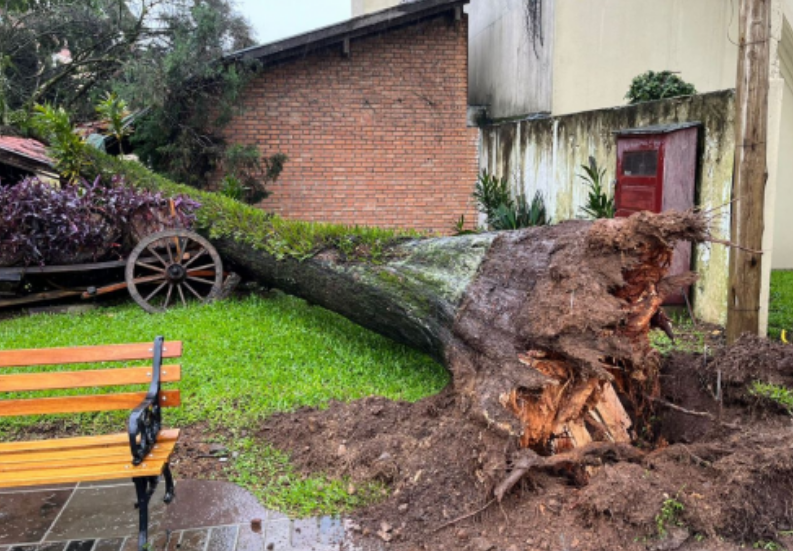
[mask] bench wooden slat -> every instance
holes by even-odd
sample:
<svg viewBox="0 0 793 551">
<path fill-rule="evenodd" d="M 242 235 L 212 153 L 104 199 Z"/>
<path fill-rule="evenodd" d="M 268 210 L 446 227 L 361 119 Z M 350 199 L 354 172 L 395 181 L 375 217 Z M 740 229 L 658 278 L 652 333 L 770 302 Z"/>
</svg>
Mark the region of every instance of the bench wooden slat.
<svg viewBox="0 0 793 551">
<path fill-rule="evenodd" d="M 42 440 L 19 441 L 0 443 L 0 454 L 29 451 L 52 450 L 84 449 L 96 447 L 105 447 L 128 443 L 128 436 L 125 432 L 108 435 L 79 437 Z M 180 434 L 180 429 L 162 429 L 158 435 L 157 442 L 164 443 L 177 440 Z"/>
<path fill-rule="evenodd" d="M 6 350 L 0 351 L 0 367 L 16 367 L 81 363 L 90 363 L 110 361 L 125 361 L 152 358 L 153 344 L 145 343 L 59 348 Z M 163 358 L 173 358 L 182 356 L 182 341 L 165 341 L 163 351 Z"/>
<path fill-rule="evenodd" d="M 94 412 L 121 410 L 131 410 L 138 406 L 146 396 L 145 392 L 137 393 L 123 393 L 28 399 L 0 400 L 0 417 L 46 414 Z M 169 390 L 161 392 L 161 407 L 173 407 L 181 405 L 179 390 Z"/>
<path fill-rule="evenodd" d="M 132 454 L 127 447 L 120 446 L 112 448 L 88 448 L 93 451 L 93 455 L 87 453 L 83 450 L 71 450 L 59 453 L 45 453 L 17 454 L 13 457 L 7 457 L 0 459 L 0 473 L 12 471 L 28 471 L 42 469 L 53 469 L 63 467 L 68 467 L 94 465 L 100 465 L 112 463 L 132 463 Z M 173 451 L 175 443 L 166 446 L 162 445 L 151 451 L 146 460 L 168 459 Z M 100 449 L 105 453 L 95 453 Z"/>
<path fill-rule="evenodd" d="M 20 476 L 24 476 L 25 473 L 37 472 L 43 470 L 51 470 L 75 467 L 75 466 L 86 467 L 100 467 L 111 465 L 128 465 L 132 468 L 131 456 L 128 449 L 127 453 L 113 456 L 103 456 L 81 459 L 77 461 L 73 458 L 67 459 L 46 461 L 30 463 L 0 464 L 0 476 L 12 473 L 16 473 Z M 164 463 L 170 458 L 170 454 L 157 453 L 147 458 L 146 462 L 159 462 Z"/>
<path fill-rule="evenodd" d="M 18 472 L 0 472 L 0 488 L 4 488 L 50 484 L 96 481 L 118 479 L 126 479 L 142 476 L 158 476 L 162 473 L 166 460 L 157 459 L 152 461 L 146 461 L 138 466 L 132 466 L 130 462 L 102 465 L 80 466 L 30 470 Z"/>
<path fill-rule="evenodd" d="M 151 379 L 152 367 L 132 367 L 134 368 L 102 369 L 85 371 L 34 373 L 0 375 L 0 392 L 10 392 L 101 387 L 149 383 Z M 161 382 L 175 382 L 181 380 L 181 365 L 163 365 L 161 375 Z"/>
<path fill-rule="evenodd" d="M 109 446 L 99 447 L 95 446 L 83 448 L 63 449 L 57 449 L 38 451 L 9 452 L 0 453 L 0 471 L 12 465 L 37 463 L 68 459 L 73 464 L 80 464 L 91 459 L 105 457 L 126 457 L 130 462 L 132 458 L 129 443 L 122 443 Z M 150 453 L 156 457 L 165 454 L 171 454 L 177 442 L 172 440 L 157 443 Z M 74 459 L 82 460 L 75 463 Z M 28 468 L 36 468 L 32 466 Z"/>
</svg>

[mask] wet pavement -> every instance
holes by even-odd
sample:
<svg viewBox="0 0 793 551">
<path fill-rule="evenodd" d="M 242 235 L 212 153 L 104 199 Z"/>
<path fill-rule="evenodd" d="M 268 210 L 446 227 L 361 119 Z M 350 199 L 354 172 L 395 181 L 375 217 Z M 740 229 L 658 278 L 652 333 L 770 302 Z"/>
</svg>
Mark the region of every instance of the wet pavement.
<svg viewBox="0 0 793 551">
<path fill-rule="evenodd" d="M 363 551 L 346 541 L 345 524 L 339 519 L 328 517 L 292 520 L 282 514 L 263 508 L 251 494 L 232 483 L 217 481 L 177 480 L 176 498 L 169 506 L 162 503 L 163 483 L 150 501 L 149 540 L 153 551 Z M 0 490 L 0 551 L 137 551 L 138 514 L 134 507 L 135 493 L 132 482 L 110 482 Z"/>
</svg>

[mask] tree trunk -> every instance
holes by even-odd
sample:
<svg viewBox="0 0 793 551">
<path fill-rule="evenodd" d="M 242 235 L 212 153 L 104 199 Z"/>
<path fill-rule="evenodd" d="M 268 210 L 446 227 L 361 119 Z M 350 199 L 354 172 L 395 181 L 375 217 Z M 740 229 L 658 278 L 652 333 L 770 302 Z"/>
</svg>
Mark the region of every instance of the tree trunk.
<svg viewBox="0 0 793 551">
<path fill-rule="evenodd" d="M 276 258 L 230 239 L 214 241 L 221 254 L 260 281 L 323 306 L 388 337 L 431 354 L 450 370 L 459 407 L 466 415 L 491 429 L 494 445 L 504 451 L 509 444 L 547 456 L 595 441 L 629 442 L 631 421 L 621 406 L 626 403 L 634 416 L 641 415 L 658 391 L 659 355 L 650 346 L 648 332 L 653 321 L 664 321 L 659 309 L 665 295 L 696 280 L 693 274 L 666 279 L 674 244 L 677 240 L 707 240 L 706 217 L 691 213 L 670 212 L 659 215 L 640 213 L 629 218 L 589 222 L 577 221 L 516 231 L 407 241 L 390 248 L 381 264 L 344 260 L 342 253 L 331 249 L 304 261 Z M 504 476 L 504 457 L 491 464 L 493 484 Z"/>
</svg>

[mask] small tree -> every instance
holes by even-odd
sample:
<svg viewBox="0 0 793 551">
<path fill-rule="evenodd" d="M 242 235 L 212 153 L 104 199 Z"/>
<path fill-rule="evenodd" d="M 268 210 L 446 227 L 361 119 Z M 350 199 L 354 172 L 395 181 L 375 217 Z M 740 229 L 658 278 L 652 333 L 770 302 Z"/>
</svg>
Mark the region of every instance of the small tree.
<svg viewBox="0 0 793 551">
<path fill-rule="evenodd" d="M 124 139 L 132 134 L 133 128 L 129 125 L 125 124 L 125 120 L 129 115 L 126 102 L 120 98 L 113 92 L 108 92 L 100 102 L 96 105 L 96 112 L 101 118 L 103 122 L 107 123 L 109 132 L 118 142 L 120 153 L 124 155 L 123 143 Z"/>
<path fill-rule="evenodd" d="M 685 82 L 676 74 L 670 71 L 663 71 L 659 72 L 649 71 L 634 78 L 625 97 L 631 104 L 696 94 L 697 92 L 693 85 Z"/>
</svg>

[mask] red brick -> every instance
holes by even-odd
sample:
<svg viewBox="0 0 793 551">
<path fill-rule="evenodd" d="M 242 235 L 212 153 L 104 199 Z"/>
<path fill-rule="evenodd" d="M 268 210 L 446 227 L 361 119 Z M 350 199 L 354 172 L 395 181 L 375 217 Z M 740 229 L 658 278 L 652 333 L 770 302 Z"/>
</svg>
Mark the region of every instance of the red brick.
<svg viewBox="0 0 793 551">
<path fill-rule="evenodd" d="M 286 217 L 364 225 L 394 226 L 448 232 L 463 213 L 470 222 L 477 218 L 471 198 L 478 172 L 477 129 L 466 127 L 467 87 L 467 25 L 454 25 L 446 15 L 428 21 L 351 41 L 351 57 L 343 58 L 337 46 L 264 69 L 243 94 L 242 112 L 222 131 L 229 143 L 256 144 L 265 156 L 281 151 L 290 157 L 279 181 L 269 187 L 272 195 L 260 206 Z"/>
</svg>

